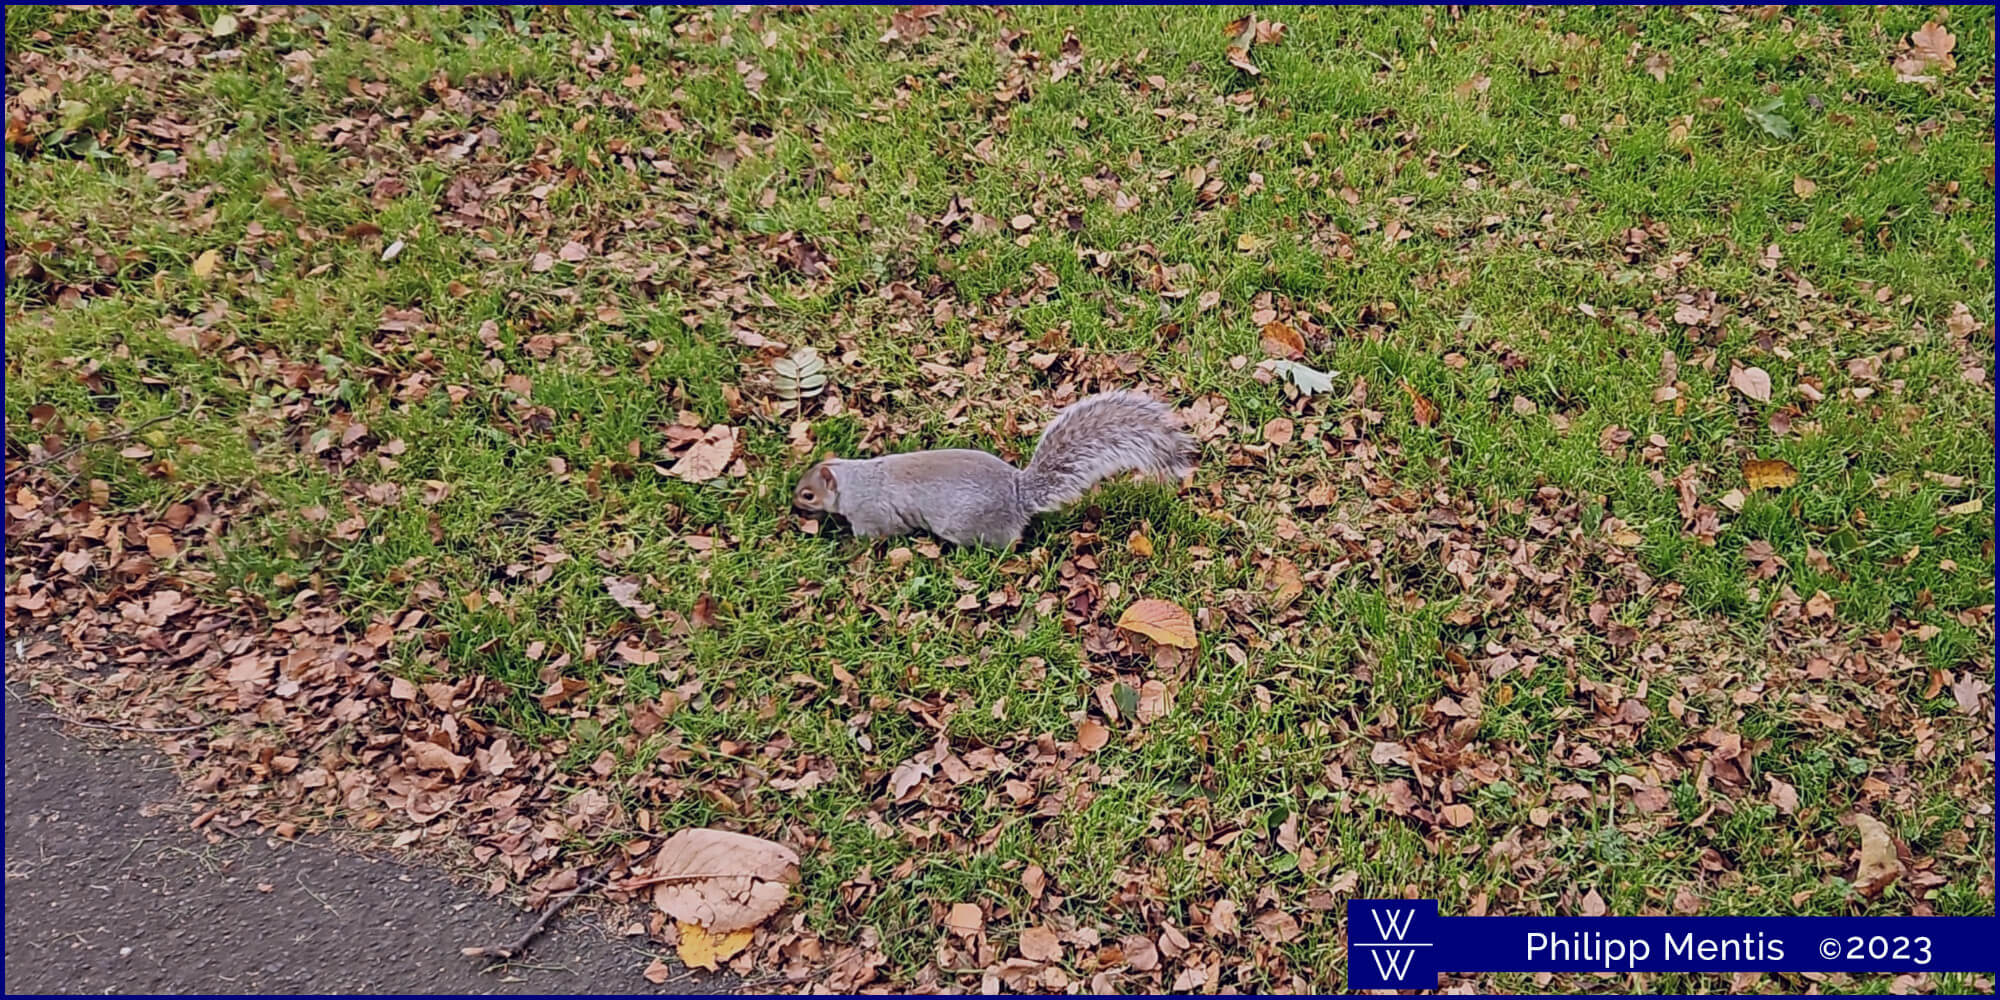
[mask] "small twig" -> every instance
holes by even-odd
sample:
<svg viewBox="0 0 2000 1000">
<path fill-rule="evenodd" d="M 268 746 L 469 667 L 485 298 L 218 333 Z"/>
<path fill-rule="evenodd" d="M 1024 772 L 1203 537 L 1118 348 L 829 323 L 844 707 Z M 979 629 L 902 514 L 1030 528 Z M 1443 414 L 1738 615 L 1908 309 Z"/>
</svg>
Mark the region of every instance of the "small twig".
<svg viewBox="0 0 2000 1000">
<path fill-rule="evenodd" d="M 154 734 L 167 734 L 191 732 L 209 728 L 213 723 L 206 723 L 175 727 L 153 727 L 75 719 L 52 713 L 42 713 L 41 717 L 85 728 Z"/>
<path fill-rule="evenodd" d="M 323 895 L 315 892 L 305 884 L 302 873 L 296 873 L 295 878 L 296 883 L 300 889 L 313 898 L 328 912 L 338 918 L 338 912 L 327 900 Z"/>
<path fill-rule="evenodd" d="M 578 897 L 596 884 L 591 880 L 580 878 L 577 886 L 545 907 L 541 916 L 531 927 L 510 944 L 462 948 L 461 953 L 468 957 L 510 959 L 524 951 L 527 945 L 545 930 L 554 917 Z"/>
<path fill-rule="evenodd" d="M 744 872 L 708 872 L 637 876 L 611 883 L 606 886 L 616 891 L 627 892 L 654 885 L 673 882 L 723 878 L 743 877 Z"/>
<path fill-rule="evenodd" d="M 174 411 L 141 422 L 132 426 L 100 437 L 79 442 L 42 458 L 17 464 L 5 470 L 5 478 L 10 480 L 19 472 L 55 463 L 87 447 L 129 439 L 149 427 L 177 417 L 187 412 L 184 407 L 177 407 Z"/>
</svg>

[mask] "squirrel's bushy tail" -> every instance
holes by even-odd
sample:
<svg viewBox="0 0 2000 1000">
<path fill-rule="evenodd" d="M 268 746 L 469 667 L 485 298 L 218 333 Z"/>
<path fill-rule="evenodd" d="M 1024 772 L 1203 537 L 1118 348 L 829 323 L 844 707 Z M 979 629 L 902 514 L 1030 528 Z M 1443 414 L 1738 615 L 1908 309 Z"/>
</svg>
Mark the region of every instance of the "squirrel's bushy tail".
<svg viewBox="0 0 2000 1000">
<path fill-rule="evenodd" d="M 1022 504 L 1031 512 L 1052 511 L 1079 499 L 1101 480 L 1121 472 L 1138 471 L 1165 481 L 1178 481 L 1191 469 L 1196 450 L 1193 439 L 1180 428 L 1171 407 L 1139 392 L 1121 390 L 1092 395 L 1065 408 L 1049 422 L 1021 479 Z"/>
</svg>

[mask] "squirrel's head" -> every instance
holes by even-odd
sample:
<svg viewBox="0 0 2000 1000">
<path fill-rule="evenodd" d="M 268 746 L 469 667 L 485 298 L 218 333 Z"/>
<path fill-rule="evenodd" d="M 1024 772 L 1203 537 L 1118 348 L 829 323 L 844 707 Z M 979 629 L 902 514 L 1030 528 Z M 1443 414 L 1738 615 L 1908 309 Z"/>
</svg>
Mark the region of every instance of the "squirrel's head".
<svg viewBox="0 0 2000 1000">
<path fill-rule="evenodd" d="M 831 460 L 825 460 L 816 464 L 805 473 L 795 488 L 793 504 L 796 508 L 807 511 L 833 511 L 837 487 Z"/>
</svg>

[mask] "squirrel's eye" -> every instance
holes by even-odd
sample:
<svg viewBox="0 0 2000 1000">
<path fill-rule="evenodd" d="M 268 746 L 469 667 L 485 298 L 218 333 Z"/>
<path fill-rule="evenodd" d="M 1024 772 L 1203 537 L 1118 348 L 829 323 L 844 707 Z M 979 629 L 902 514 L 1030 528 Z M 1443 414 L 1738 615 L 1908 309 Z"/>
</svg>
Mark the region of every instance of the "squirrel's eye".
<svg viewBox="0 0 2000 1000">
<path fill-rule="evenodd" d="M 801 491 L 800 496 L 803 500 L 810 502 L 814 500 L 814 493 L 808 489 L 804 491 Z"/>
</svg>

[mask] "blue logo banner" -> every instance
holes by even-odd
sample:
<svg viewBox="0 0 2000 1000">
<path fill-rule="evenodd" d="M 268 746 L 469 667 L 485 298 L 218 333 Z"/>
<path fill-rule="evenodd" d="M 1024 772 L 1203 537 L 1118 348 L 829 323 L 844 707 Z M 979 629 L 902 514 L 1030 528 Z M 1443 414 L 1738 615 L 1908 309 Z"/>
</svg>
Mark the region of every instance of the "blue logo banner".
<svg viewBox="0 0 2000 1000">
<path fill-rule="evenodd" d="M 1350 900 L 1347 907 L 1348 989 L 1433 989 L 1439 973 L 1534 972 L 1975 972 L 2000 970 L 2000 917 L 1441 917 L 1436 900 Z"/>
</svg>

